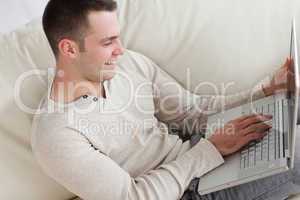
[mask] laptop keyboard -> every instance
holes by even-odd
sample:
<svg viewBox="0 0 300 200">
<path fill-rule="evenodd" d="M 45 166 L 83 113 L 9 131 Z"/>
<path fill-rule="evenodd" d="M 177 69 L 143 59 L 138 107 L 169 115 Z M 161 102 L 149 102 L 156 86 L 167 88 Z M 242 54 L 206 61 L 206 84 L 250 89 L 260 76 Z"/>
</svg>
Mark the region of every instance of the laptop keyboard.
<svg viewBox="0 0 300 200">
<path fill-rule="evenodd" d="M 268 132 L 268 133 L 262 140 L 258 141 L 254 141 L 250 143 L 241 150 L 240 165 L 241 168 L 250 168 L 255 166 L 260 163 L 264 163 L 284 157 L 284 151 L 283 147 L 284 141 L 283 133 L 284 129 L 287 130 L 287 127 L 283 127 L 288 123 L 284 123 L 284 121 L 287 121 L 287 113 L 285 108 L 287 108 L 287 100 L 280 100 L 270 104 L 266 104 L 255 107 L 244 112 L 243 114 L 260 113 L 271 115 L 274 117 L 270 121 L 266 122 L 272 125 L 272 128 Z"/>
</svg>

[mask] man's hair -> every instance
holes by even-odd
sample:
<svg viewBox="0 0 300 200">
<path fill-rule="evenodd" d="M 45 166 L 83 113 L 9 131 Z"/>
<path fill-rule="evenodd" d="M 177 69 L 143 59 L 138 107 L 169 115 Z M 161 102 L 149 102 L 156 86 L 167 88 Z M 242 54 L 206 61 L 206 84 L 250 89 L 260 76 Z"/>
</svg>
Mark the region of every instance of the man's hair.
<svg viewBox="0 0 300 200">
<path fill-rule="evenodd" d="M 84 49 L 84 40 L 85 34 L 89 26 L 88 18 L 88 14 L 93 11 L 115 11 L 117 7 L 116 1 L 112 0 L 50 0 L 47 5 L 44 12 L 42 22 L 44 31 L 52 49 L 55 56 L 58 57 L 58 44 L 61 39 L 67 38 L 73 40 L 79 44 L 80 51 Z"/>
</svg>

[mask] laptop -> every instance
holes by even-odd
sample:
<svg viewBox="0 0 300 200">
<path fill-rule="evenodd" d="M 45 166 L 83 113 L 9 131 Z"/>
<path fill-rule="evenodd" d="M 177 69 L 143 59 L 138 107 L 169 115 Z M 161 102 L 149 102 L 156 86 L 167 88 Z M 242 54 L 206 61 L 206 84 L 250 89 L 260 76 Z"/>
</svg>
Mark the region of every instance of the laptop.
<svg viewBox="0 0 300 200">
<path fill-rule="evenodd" d="M 295 20 L 293 20 L 292 25 L 290 45 L 290 56 L 292 60 L 292 72 L 294 76 L 294 80 L 287 80 L 294 84 L 295 91 L 278 94 L 254 101 L 208 117 L 207 127 L 216 127 L 207 132 L 205 136 L 206 138 L 213 133 L 215 129 L 225 125 L 225 123 L 240 116 L 255 113 L 271 114 L 273 117 L 271 121 L 272 127 L 261 141 L 253 141 L 236 153 L 225 158 L 225 163 L 201 177 L 198 187 L 198 192 L 203 195 L 216 191 L 235 186 L 262 178 L 284 172 L 294 167 L 294 160 L 297 120 L 298 113 L 299 83 L 298 55 Z"/>
</svg>

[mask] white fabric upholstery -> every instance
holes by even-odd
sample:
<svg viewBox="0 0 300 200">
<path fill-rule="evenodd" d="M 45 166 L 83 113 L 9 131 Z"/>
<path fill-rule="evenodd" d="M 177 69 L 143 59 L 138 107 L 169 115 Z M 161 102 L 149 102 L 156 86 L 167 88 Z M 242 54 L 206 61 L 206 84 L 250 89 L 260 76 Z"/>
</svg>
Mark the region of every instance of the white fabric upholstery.
<svg viewBox="0 0 300 200">
<path fill-rule="evenodd" d="M 22 73 L 34 69 L 41 68 L 45 68 L 49 66 L 54 66 L 54 60 L 45 37 L 42 32 L 40 20 L 36 20 L 29 25 L 19 30 L 0 37 L 0 71 L 1 91 L 0 95 L 1 99 L 0 108 L 0 158 L 1 162 L 0 167 L 1 186 L 0 199 L 10 199 L 14 200 L 19 199 L 33 200 L 44 199 L 50 200 L 57 199 L 66 199 L 74 196 L 72 194 L 47 177 L 40 169 L 31 153 L 30 138 L 31 121 L 32 115 L 23 112 L 16 104 L 14 100 L 14 88 L 16 81 Z M 24 81 L 21 88 L 21 96 L 25 104 L 31 108 L 35 108 L 46 88 L 45 81 L 45 77 L 32 76 Z"/>
<path fill-rule="evenodd" d="M 126 47 L 143 53 L 153 59 L 168 72 L 187 87 L 186 68 L 190 68 L 191 87 L 189 89 L 194 90 L 198 86 L 197 92 L 214 92 L 214 88 L 202 82 L 225 83 L 234 82 L 229 91 L 237 91 L 251 86 L 275 69 L 280 66 L 289 52 L 290 29 L 292 16 L 300 7 L 300 1 L 294 0 L 287 1 L 281 0 L 274 1 L 270 0 L 239 1 L 233 0 L 220 1 L 216 0 L 191 0 L 187 1 L 175 0 L 149 0 L 145 1 L 139 0 L 120 0 L 120 20 L 122 28 L 122 38 Z M 300 26 L 300 16 L 298 21 Z"/>
<path fill-rule="evenodd" d="M 0 4 L 0 11 L 1 15 L 0 20 L 0 34 L 2 33 L 6 33 L 12 31 L 20 26 L 25 24 L 32 20 L 32 19 L 41 15 L 44 7 L 48 1 L 49 0 L 11 0 L 7 1 L 1 1 Z"/>
<path fill-rule="evenodd" d="M 236 83 L 229 88 L 231 92 L 243 89 L 252 85 L 279 66 L 288 54 L 289 37 L 291 16 L 300 8 L 300 2 L 296 0 L 279 0 L 275 1 L 269 0 L 240 1 L 230 0 L 223 1 L 211 0 L 191 0 L 187 1 L 175 0 L 119 0 L 119 17 L 122 30 L 122 41 L 126 47 L 143 53 L 152 59 L 188 88 L 186 69 L 190 67 L 190 89 L 194 90 L 199 83 L 203 83 L 197 93 L 213 92 L 214 90 L 206 81 L 219 84 L 227 84 L 232 81 Z M 16 81 L 23 72 L 34 69 L 44 69 L 55 64 L 53 56 L 41 28 L 41 20 L 35 20 L 28 25 L 8 34 L 0 35 L 0 86 L 1 90 L 0 113 L 0 155 L 1 199 L 46 200 L 61 200 L 71 198 L 73 195 L 45 176 L 36 163 L 31 152 L 29 140 L 29 134 L 32 115 L 22 112 L 14 99 L 14 89 Z M 45 76 L 37 76 L 27 80 L 22 84 L 21 96 L 25 103 L 32 108 L 36 107 L 41 96 L 46 91 Z M 14 27 L 26 22 L 36 14 L 27 15 L 26 21 L 22 21 L 24 14 L 18 19 L 12 20 L 11 9 L 6 5 L 16 5 L 9 1 L 0 6 L 0 11 L 5 10 L 1 23 L 1 31 L 6 32 Z M 42 13 L 45 1 L 22 0 L 34 4 L 38 3 L 42 7 L 35 13 Z M 23 3 L 14 10 L 23 10 L 31 11 Z M 9 19 L 6 23 L 2 23 L 7 15 Z M 9 26 L 10 21 L 16 22 L 13 26 Z"/>
</svg>

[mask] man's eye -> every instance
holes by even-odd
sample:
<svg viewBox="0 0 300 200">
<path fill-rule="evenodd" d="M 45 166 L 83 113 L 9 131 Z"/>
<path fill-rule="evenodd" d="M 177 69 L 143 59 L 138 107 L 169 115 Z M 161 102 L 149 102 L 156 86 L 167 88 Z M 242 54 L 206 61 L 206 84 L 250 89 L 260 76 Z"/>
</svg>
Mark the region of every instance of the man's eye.
<svg viewBox="0 0 300 200">
<path fill-rule="evenodd" d="M 103 46 L 108 46 L 112 44 L 112 42 L 108 42 L 103 44 L 105 45 Z"/>
</svg>

